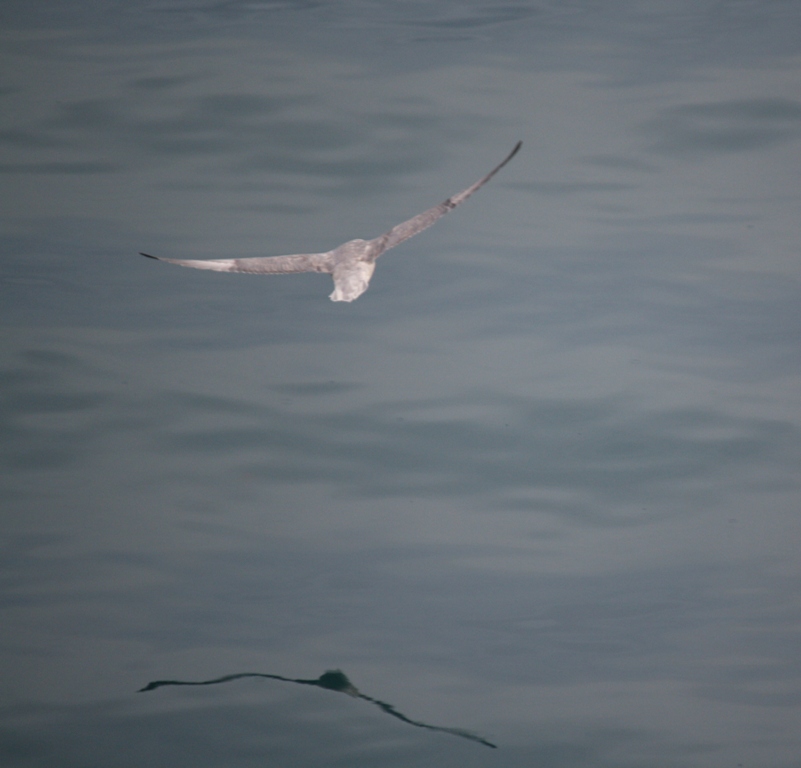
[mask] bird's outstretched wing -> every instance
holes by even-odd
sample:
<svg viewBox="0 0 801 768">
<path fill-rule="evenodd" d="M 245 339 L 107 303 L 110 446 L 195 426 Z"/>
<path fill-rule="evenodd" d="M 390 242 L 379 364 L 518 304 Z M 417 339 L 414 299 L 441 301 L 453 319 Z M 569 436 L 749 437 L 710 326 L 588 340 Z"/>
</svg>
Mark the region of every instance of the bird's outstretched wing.
<svg viewBox="0 0 801 768">
<path fill-rule="evenodd" d="M 232 259 L 198 260 L 187 260 L 158 257 L 139 252 L 142 256 L 187 267 L 225 272 L 232 272 L 258 274 L 268 274 L 317 272 L 332 273 L 334 264 L 331 252 L 311 254 L 298 254 L 281 256 Z"/>
<path fill-rule="evenodd" d="M 394 227 L 374 240 L 377 246 L 374 252 L 373 260 L 387 250 L 396 246 L 434 224 L 438 220 L 464 201 L 486 183 L 514 157 L 522 145 L 522 141 L 519 141 L 507 157 L 489 173 L 473 185 L 449 198 L 442 203 Z"/>
</svg>

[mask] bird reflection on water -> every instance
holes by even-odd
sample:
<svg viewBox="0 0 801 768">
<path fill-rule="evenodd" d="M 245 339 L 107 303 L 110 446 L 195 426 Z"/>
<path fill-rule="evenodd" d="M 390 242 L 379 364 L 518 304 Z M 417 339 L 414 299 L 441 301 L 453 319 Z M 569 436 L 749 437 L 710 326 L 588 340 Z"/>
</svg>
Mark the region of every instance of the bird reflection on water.
<svg viewBox="0 0 801 768">
<path fill-rule="evenodd" d="M 263 673 L 245 673 L 233 674 L 205 681 L 156 680 L 149 683 L 138 691 L 144 692 L 167 686 L 201 686 L 225 683 L 244 678 L 264 678 L 318 687 L 347 694 L 372 703 L 386 713 L 408 724 L 425 729 L 442 732 L 461 737 L 494 748 L 498 746 L 464 729 L 436 726 L 409 718 L 397 710 L 392 705 L 363 694 L 355 687 L 341 670 L 329 670 L 316 679 L 298 679 Z"/>
</svg>

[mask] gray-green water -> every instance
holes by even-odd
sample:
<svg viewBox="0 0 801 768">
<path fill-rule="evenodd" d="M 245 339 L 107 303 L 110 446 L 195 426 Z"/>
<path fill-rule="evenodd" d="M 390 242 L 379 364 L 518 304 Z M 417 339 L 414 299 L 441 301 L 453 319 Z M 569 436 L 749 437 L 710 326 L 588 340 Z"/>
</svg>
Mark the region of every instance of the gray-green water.
<svg viewBox="0 0 801 768">
<path fill-rule="evenodd" d="M 801 8 L 793 2 L 242 2 L 80 2 L 2 3 L 0 158 L 3 222 L 0 237 L 0 440 L 2 549 L 0 763 L 15 768 L 38 766 L 459 766 L 792 768 L 801 765 L 801 473 L 801 216 Z M 190 271 L 140 258 L 139 250 L 180 258 L 244 257 L 327 250 L 352 237 L 369 238 L 474 182 L 520 139 L 524 149 L 486 188 L 431 229 L 382 257 L 369 291 L 352 305 L 332 304 L 328 276 L 250 277 Z M 203 681 L 246 672 L 267 675 L 210 686 L 138 690 L 153 680 Z M 303 684 L 340 668 L 363 697 Z M 469 731 L 499 748 L 403 721 L 376 701 L 418 723 Z"/>
</svg>

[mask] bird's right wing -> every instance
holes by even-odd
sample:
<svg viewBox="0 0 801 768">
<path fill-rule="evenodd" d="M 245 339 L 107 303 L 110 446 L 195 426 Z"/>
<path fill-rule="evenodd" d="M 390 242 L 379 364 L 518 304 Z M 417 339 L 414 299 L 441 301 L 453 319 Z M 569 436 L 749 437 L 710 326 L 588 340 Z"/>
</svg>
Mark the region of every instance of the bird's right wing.
<svg viewBox="0 0 801 768">
<path fill-rule="evenodd" d="M 429 209 L 418 215 L 394 227 L 384 234 L 373 241 L 377 246 L 374 258 L 387 250 L 396 246 L 432 225 L 447 213 L 463 202 L 486 183 L 514 157 L 522 145 L 522 141 L 517 143 L 508 156 L 489 173 L 473 185 L 449 198 L 442 203 Z"/>
<path fill-rule="evenodd" d="M 257 274 L 282 274 L 312 272 L 332 273 L 334 264 L 331 252 L 312 254 L 299 254 L 269 257 L 261 257 L 234 259 L 188 260 L 158 257 L 143 253 L 139 255 L 154 259 L 186 267 L 216 271 Z"/>
</svg>

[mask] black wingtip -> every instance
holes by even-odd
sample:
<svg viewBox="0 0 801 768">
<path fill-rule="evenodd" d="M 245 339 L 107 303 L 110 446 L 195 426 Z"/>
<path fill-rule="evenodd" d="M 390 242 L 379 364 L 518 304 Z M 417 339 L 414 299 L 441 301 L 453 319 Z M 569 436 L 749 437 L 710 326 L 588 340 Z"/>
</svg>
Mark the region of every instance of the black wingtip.
<svg viewBox="0 0 801 768">
<path fill-rule="evenodd" d="M 519 140 L 512 150 L 502 162 L 491 172 L 490 176 L 485 179 L 485 181 L 490 178 L 508 163 L 509 163 L 514 156 L 515 156 L 522 146 L 522 140 Z"/>
<path fill-rule="evenodd" d="M 145 257 L 150 258 L 156 260 L 158 260 L 158 257 L 153 256 L 149 254 L 141 252 L 139 252 L 139 254 Z"/>
</svg>

